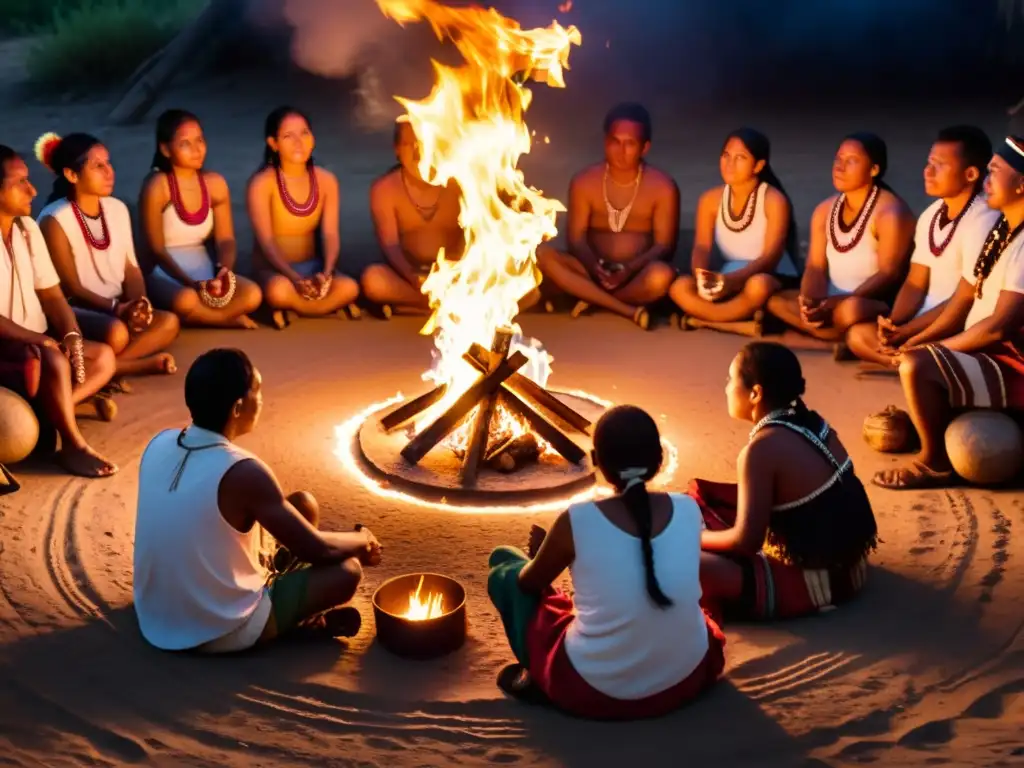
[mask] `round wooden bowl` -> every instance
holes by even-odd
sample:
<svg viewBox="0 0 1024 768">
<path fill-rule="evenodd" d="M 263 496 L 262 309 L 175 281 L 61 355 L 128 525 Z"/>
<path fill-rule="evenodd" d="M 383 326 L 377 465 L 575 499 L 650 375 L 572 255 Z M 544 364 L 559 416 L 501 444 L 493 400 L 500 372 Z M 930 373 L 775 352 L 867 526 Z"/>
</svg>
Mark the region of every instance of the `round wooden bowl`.
<svg viewBox="0 0 1024 768">
<path fill-rule="evenodd" d="M 418 659 L 434 658 L 453 652 L 462 646 L 467 636 L 466 594 L 464 588 L 452 578 L 434 573 L 415 573 L 395 577 L 383 583 L 374 593 L 372 601 L 377 637 L 382 646 L 396 655 Z M 421 576 L 423 580 L 421 595 L 425 597 L 428 593 L 442 593 L 444 614 L 431 619 L 413 620 L 403 617 L 409 606 L 410 595 L 416 592 Z"/>
</svg>

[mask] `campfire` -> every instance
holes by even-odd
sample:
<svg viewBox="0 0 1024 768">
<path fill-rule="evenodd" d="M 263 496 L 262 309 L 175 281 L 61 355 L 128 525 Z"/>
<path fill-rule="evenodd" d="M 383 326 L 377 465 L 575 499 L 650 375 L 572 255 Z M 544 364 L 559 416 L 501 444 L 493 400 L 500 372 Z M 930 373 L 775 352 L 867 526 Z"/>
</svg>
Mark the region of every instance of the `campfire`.
<svg viewBox="0 0 1024 768">
<path fill-rule="evenodd" d="M 524 337 L 515 321 L 520 300 L 540 285 L 535 253 L 539 245 L 557 234 L 556 216 L 565 206 L 527 185 L 517 163 L 531 149 L 531 135 L 524 118 L 532 100 L 531 81 L 562 89 L 571 47 L 582 42 L 578 30 L 553 22 L 548 28 L 528 30 L 492 9 L 447 7 L 433 0 L 376 0 L 383 13 L 401 24 L 428 21 L 439 38 L 453 44 L 465 62 L 456 68 L 433 62 L 437 80 L 430 95 L 419 102 L 397 97 L 420 143 L 420 174 L 436 186 L 454 181 L 460 190 L 460 220 L 467 247 L 458 259 L 448 259 L 442 249 L 423 286 L 433 312 L 420 333 L 434 336 L 433 363 L 423 377 L 434 385 L 429 391 L 360 426 L 357 440 L 362 463 L 389 483 L 404 485 L 417 492 L 431 486 L 444 497 L 457 489 L 487 492 L 482 474 L 528 474 L 531 466 L 552 469 L 555 479 L 539 481 L 541 491 L 564 490 L 594 483 L 588 458 L 591 422 L 604 409 L 590 398 L 557 394 L 546 387 L 553 361 L 538 341 Z M 457 482 L 449 482 L 451 461 L 457 462 Z"/>
<path fill-rule="evenodd" d="M 465 589 L 453 578 L 434 573 L 413 573 L 395 577 L 384 582 L 375 592 L 372 599 L 377 641 L 386 649 L 400 656 L 423 659 L 437 657 L 453 652 L 462 646 L 466 639 L 468 626 Z"/>
<path fill-rule="evenodd" d="M 433 61 L 436 76 L 432 93 L 420 102 L 398 97 L 420 145 L 420 174 L 438 186 L 454 181 L 460 190 L 460 220 L 467 246 L 459 259 L 448 259 L 442 249 L 422 288 L 433 312 L 420 333 L 434 337 L 433 362 L 423 376 L 432 386 L 410 401 L 400 395 L 368 407 L 337 426 L 337 454 L 346 469 L 373 494 L 435 508 L 477 512 L 546 511 L 595 496 L 595 471 L 589 460 L 591 424 L 612 404 L 585 392 L 556 390 L 548 385 L 553 360 L 539 341 L 525 337 L 515 321 L 520 300 L 540 285 L 535 253 L 539 245 L 557 235 L 556 216 L 565 206 L 527 185 L 517 163 L 531 149 L 531 133 L 524 119 L 533 97 L 529 82 L 562 89 L 571 48 L 582 43 L 579 30 L 553 22 L 547 28 L 526 30 L 491 8 L 445 6 L 434 0 L 376 0 L 383 13 L 402 25 L 424 21 L 461 53 L 464 64 L 453 68 Z M 667 443 L 664 476 L 670 477 L 675 468 L 675 449 Z"/>
</svg>

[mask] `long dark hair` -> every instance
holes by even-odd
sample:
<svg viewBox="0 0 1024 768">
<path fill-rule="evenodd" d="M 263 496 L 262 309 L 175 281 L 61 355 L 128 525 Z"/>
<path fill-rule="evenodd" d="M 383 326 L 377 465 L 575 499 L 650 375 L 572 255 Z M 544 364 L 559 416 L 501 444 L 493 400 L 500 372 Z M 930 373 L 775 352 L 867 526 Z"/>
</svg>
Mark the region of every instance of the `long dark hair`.
<svg viewBox="0 0 1024 768">
<path fill-rule="evenodd" d="M 280 157 L 278 152 L 272 149 L 266 139 L 277 138 L 282 124 L 286 118 L 293 115 L 302 118 L 312 132 L 313 128 L 310 120 L 307 115 L 297 108 L 285 105 L 274 109 L 267 117 L 265 121 L 264 132 L 265 141 L 262 167 L 280 167 Z M 307 168 L 313 169 L 314 163 L 312 154 L 307 162 Z"/>
<path fill-rule="evenodd" d="M 884 180 L 888 165 L 887 144 L 882 138 L 872 132 L 864 131 L 859 131 L 846 135 L 840 143 L 851 141 L 857 142 L 864 150 L 872 164 L 878 166 L 879 172 L 873 181 L 876 186 L 895 195 L 895 191 Z"/>
<path fill-rule="evenodd" d="M 50 155 L 50 170 L 56 175 L 51 192 L 47 200 L 47 204 L 63 199 L 70 199 L 74 193 L 74 187 L 64 174 L 65 170 L 70 170 L 76 174 L 81 172 L 87 160 L 89 151 L 96 146 L 102 145 L 101 141 L 94 136 L 84 133 L 71 133 L 61 139 Z"/>
<path fill-rule="evenodd" d="M 735 139 L 739 141 L 744 145 L 756 162 L 764 161 L 764 166 L 758 175 L 759 180 L 775 188 L 785 197 L 789 205 L 789 218 L 786 242 L 786 249 L 791 259 L 797 264 L 801 264 L 803 260 L 799 250 L 798 226 L 793 203 L 771 164 L 771 145 L 767 136 L 759 131 L 749 127 L 743 127 L 730 132 L 723 143 L 722 152 L 730 140 Z"/>
<path fill-rule="evenodd" d="M 172 166 L 170 158 L 163 154 L 161 150 L 161 145 L 171 145 L 178 130 L 184 125 L 191 122 L 200 123 L 199 118 L 192 113 L 181 109 L 170 109 L 163 112 L 158 118 L 156 124 L 156 143 L 154 155 L 151 164 L 152 170 L 167 173 L 172 173 Z"/>
<path fill-rule="evenodd" d="M 653 526 L 650 500 L 646 484 L 660 469 L 663 457 L 659 431 L 653 418 L 643 410 L 634 406 L 624 405 L 615 407 L 604 413 L 595 426 L 593 442 L 596 461 L 602 472 L 620 493 L 620 497 L 634 521 L 640 537 L 647 592 L 653 602 L 660 608 L 669 608 L 674 603 L 663 593 L 655 574 L 651 539 Z"/>
<path fill-rule="evenodd" d="M 808 409 L 803 399 L 806 385 L 798 358 L 792 350 L 785 346 L 774 342 L 757 341 L 749 343 L 740 350 L 738 371 L 741 382 L 748 390 L 757 384 L 761 387 L 763 400 L 770 411 L 790 407 L 795 410 L 793 422 L 816 432 L 822 424 L 822 417 L 817 413 Z"/>
</svg>

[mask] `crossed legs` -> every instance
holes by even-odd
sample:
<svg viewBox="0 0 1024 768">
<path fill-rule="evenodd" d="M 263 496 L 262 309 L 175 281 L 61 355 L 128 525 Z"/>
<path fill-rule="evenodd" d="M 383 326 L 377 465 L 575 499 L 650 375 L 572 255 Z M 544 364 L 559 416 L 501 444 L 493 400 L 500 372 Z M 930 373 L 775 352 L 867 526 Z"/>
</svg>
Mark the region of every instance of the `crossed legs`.
<svg viewBox="0 0 1024 768">
<path fill-rule="evenodd" d="M 76 308 L 75 313 L 84 336 L 109 346 L 114 352 L 116 359 L 116 375 L 123 376 L 175 373 L 176 369 L 174 358 L 164 351 L 178 336 L 180 328 L 178 317 L 170 312 L 154 310 L 151 325 L 140 334 L 132 336 L 126 324 L 120 319 L 89 310 Z"/>
</svg>

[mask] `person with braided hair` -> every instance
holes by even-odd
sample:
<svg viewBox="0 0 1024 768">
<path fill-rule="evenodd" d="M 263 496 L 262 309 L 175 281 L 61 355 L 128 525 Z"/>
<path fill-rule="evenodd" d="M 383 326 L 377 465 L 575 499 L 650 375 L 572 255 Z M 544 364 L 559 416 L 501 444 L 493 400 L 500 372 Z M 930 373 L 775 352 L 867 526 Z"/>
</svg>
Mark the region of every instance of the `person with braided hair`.
<svg viewBox="0 0 1024 768">
<path fill-rule="evenodd" d="M 865 583 L 867 556 L 876 547 L 877 529 L 871 505 L 841 439 L 819 414 L 808 409 L 802 400 L 805 384 L 797 355 L 779 343 L 753 342 L 744 347 L 732 362 L 726 392 L 729 414 L 735 419 L 753 423 L 749 441 L 737 459 L 738 484 L 693 480 L 688 490 L 701 507 L 707 529 L 702 536 L 701 578 L 706 605 L 717 615 L 744 620 L 763 620 L 810 615 L 845 602 L 859 593 Z"/>
<path fill-rule="evenodd" d="M 533 702 L 546 702 L 574 715 L 597 719 L 635 719 L 663 715 L 695 698 L 713 684 L 724 668 L 724 635 L 700 607 L 701 513 L 693 499 L 681 494 L 649 493 L 646 485 L 659 471 L 663 458 L 659 430 L 650 415 L 635 406 L 617 406 L 604 414 L 594 428 L 593 462 L 617 494 L 599 501 L 575 504 L 556 518 L 550 531 L 533 526 L 527 554 L 513 547 L 498 547 L 489 558 L 488 594 L 500 614 L 516 660 L 499 674 L 498 685 L 511 696 Z M 573 598 L 552 585 L 567 568 L 572 573 Z"/>
<path fill-rule="evenodd" d="M 887 489 L 912 489 L 945 487 L 955 480 L 944 440 L 945 430 L 958 411 L 974 408 L 1014 411 L 1024 410 L 1024 137 L 1010 136 L 997 148 L 988 166 L 985 188 L 988 206 L 999 213 L 976 258 L 965 259 L 960 285 L 939 318 L 907 344 L 900 357 L 899 372 L 910 415 L 920 440 L 921 450 L 910 464 L 876 473 L 872 482 Z"/>
</svg>

